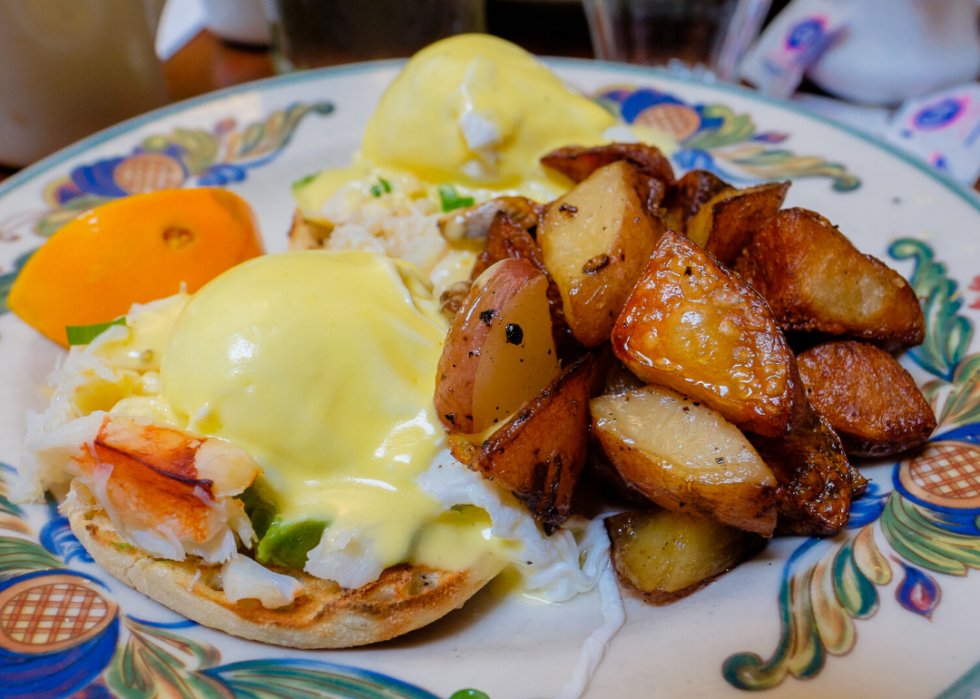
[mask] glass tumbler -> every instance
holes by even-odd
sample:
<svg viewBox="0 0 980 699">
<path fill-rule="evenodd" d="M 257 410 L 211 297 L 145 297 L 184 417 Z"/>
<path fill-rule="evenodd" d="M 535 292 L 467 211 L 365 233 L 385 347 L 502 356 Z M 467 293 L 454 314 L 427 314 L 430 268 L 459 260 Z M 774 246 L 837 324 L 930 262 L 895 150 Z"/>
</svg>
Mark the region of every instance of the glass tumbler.
<svg viewBox="0 0 980 699">
<path fill-rule="evenodd" d="M 266 8 L 272 22 L 273 53 L 277 71 L 283 72 L 349 62 L 410 56 L 428 44 L 454 34 L 483 31 L 485 27 L 484 0 L 316 0 L 266 0 Z"/>
<path fill-rule="evenodd" d="M 583 0 L 591 31 L 596 57 L 605 60 L 655 65 L 663 65 L 678 61 L 690 67 L 704 66 L 712 70 L 718 57 L 729 22 L 738 4 L 738 0 Z"/>
</svg>

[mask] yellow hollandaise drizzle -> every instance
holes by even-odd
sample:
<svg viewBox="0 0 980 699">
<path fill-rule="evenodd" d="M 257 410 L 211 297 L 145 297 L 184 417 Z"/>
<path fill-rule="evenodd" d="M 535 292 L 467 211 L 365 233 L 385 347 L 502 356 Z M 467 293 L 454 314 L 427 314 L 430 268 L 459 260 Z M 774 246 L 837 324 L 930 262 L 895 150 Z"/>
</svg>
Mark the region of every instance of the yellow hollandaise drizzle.
<svg viewBox="0 0 980 699">
<path fill-rule="evenodd" d="M 266 476 L 283 498 L 283 520 L 325 519 L 332 529 L 356 532 L 372 541 L 375 553 L 387 566 L 405 560 L 417 530 L 440 514 L 441 507 L 414 483 L 442 447 L 446 438 L 432 407 L 436 367 L 446 328 L 428 291 L 428 281 L 411 265 L 368 252 L 292 252 L 259 258 L 223 274 L 195 295 L 177 320 L 166 347 L 162 364 L 163 398 L 187 429 L 227 439 L 247 450 L 266 470 Z"/>
</svg>

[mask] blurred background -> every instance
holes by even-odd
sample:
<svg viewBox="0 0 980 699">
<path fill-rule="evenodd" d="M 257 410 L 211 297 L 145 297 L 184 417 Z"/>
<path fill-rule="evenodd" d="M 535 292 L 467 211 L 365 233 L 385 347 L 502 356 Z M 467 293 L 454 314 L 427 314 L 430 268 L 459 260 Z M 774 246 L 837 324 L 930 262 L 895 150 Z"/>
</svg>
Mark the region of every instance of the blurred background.
<svg viewBox="0 0 980 699">
<path fill-rule="evenodd" d="M 978 0 L 0 0 L 0 179 L 97 130 L 150 109 L 229 86 L 282 73 L 367 60 L 407 57 L 430 42 L 459 32 L 490 32 L 539 55 L 602 59 L 651 65 L 699 80 L 736 83 L 782 98 L 904 148 L 963 182 L 976 183 L 980 167 L 980 25 Z"/>
</svg>

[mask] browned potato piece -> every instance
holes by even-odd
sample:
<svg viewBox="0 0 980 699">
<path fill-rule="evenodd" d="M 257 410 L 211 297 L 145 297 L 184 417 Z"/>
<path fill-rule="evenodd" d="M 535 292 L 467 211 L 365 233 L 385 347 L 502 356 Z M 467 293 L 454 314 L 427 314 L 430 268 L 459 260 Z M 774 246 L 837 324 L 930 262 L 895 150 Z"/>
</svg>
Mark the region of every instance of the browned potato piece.
<svg viewBox="0 0 980 699">
<path fill-rule="evenodd" d="M 466 433 L 481 432 L 514 412 L 527 400 L 534 397 L 560 372 L 552 336 L 547 297 L 548 277 L 525 259 L 508 259 L 497 263 L 476 280 L 452 322 L 438 366 L 434 402 L 440 418 L 449 429 Z"/>
<path fill-rule="evenodd" d="M 545 265 L 557 284 L 563 303 L 565 318 L 576 339 L 587 347 L 593 347 L 607 340 L 615 321 L 663 230 L 662 221 L 645 214 L 637 189 L 637 173 L 627 161 L 618 161 L 597 170 L 586 180 L 549 205 L 539 224 L 537 238 L 541 248 Z"/>
<path fill-rule="evenodd" d="M 685 237 L 669 231 L 661 240 L 625 306 L 613 330 L 612 343 L 615 354 L 635 374 L 647 382 L 664 385 L 706 403 L 740 428 L 772 436 L 783 434 L 800 416 L 805 401 L 793 354 L 764 301 L 737 277 Z"/>
<path fill-rule="evenodd" d="M 554 338 L 559 358 L 566 360 L 579 356 L 583 351 L 580 344 L 576 341 L 565 318 L 563 303 L 559 289 L 545 267 L 541 250 L 537 243 L 526 230 L 506 213 L 498 211 L 487 235 L 487 245 L 478 257 L 470 278 L 475 279 L 494 263 L 507 258 L 526 259 L 548 276 L 548 287 L 547 294 Z"/>
<path fill-rule="evenodd" d="M 306 217 L 300 209 L 295 209 L 291 227 L 288 233 L 288 250 L 302 250 L 321 249 L 332 232 L 334 226 L 326 220 L 320 220 Z"/>
<path fill-rule="evenodd" d="M 688 221 L 698 212 L 702 205 L 716 195 L 726 190 L 732 189 L 730 185 L 719 178 L 709 171 L 703 170 L 692 170 L 668 187 L 662 204 L 665 214 L 665 222 L 668 229 L 680 233 L 686 233 Z"/>
<path fill-rule="evenodd" d="M 757 535 L 697 517 L 662 509 L 622 513 L 608 518 L 605 522 L 611 543 L 611 558 L 621 583 L 642 595 L 647 602 L 656 605 L 670 604 L 700 589 L 760 551 L 765 545 L 765 539 Z"/>
<path fill-rule="evenodd" d="M 779 210 L 790 186 L 790 182 L 770 183 L 738 190 L 733 189 L 721 192 L 702 205 L 694 217 L 688 221 L 686 232 L 690 239 L 717 258 L 723 265 L 731 265 L 748 242 Z"/>
<path fill-rule="evenodd" d="M 658 504 L 671 510 L 697 513 L 728 525 L 770 537 L 776 524 L 776 515 L 773 498 L 776 481 L 772 473 L 743 434 L 714 410 L 665 388 L 648 386 L 617 396 L 602 396 L 590 402 L 594 433 L 606 455 L 627 484 Z"/>
<path fill-rule="evenodd" d="M 505 259 L 526 259 L 543 272 L 547 273 L 540 248 L 535 240 L 524 227 L 504 212 L 498 210 L 486 235 L 487 241 L 486 247 L 477 258 L 471 273 L 471 279 L 475 279 L 496 262 Z"/>
<path fill-rule="evenodd" d="M 891 348 L 919 345 L 923 342 L 925 329 L 924 316 L 915 293 L 901 276 L 876 258 L 862 254 L 825 218 L 811 211 L 795 208 L 779 212 L 757 233 L 738 258 L 735 270 L 766 299 L 784 331 L 818 331 L 835 335 L 844 334 L 871 340 Z"/>
<path fill-rule="evenodd" d="M 589 426 L 588 389 L 592 357 L 588 353 L 569 366 L 537 396 L 526 403 L 512 420 L 489 437 L 469 463 L 469 467 L 510 490 L 544 526 L 549 535 L 568 518 L 573 491 L 588 457 Z"/>
<path fill-rule="evenodd" d="M 468 208 L 455 210 L 442 216 L 438 223 L 440 230 L 446 239 L 452 241 L 475 240 L 486 240 L 494 218 L 500 212 L 507 214 L 511 220 L 527 230 L 534 228 L 543 210 L 543 206 L 523 197 L 515 196 L 508 196 L 497 198 Z"/>
<path fill-rule="evenodd" d="M 669 159 L 656 147 L 639 143 L 626 144 L 615 143 L 591 148 L 572 146 L 557 149 L 541 158 L 541 162 L 544 166 L 557 170 L 577 183 L 584 181 L 598 169 L 616 161 L 626 161 L 632 164 L 640 174 L 668 184 L 674 182 L 675 178 Z"/>
<path fill-rule="evenodd" d="M 748 435 L 751 442 L 771 469 L 778 483 L 775 496 L 778 513 L 778 533 L 811 536 L 830 536 L 841 530 L 848 523 L 851 498 L 863 490 L 868 482 L 849 464 L 840 440 L 827 421 L 807 404 L 803 421 L 785 437 L 776 438 Z"/>
<path fill-rule="evenodd" d="M 855 456 L 878 457 L 893 455 L 924 443 L 936 427 L 935 414 L 910 375 L 891 355 L 870 344 L 851 340 L 837 340 L 818 345 L 797 356 L 800 374 L 806 389 L 809 402 L 830 424 L 839 436 L 847 453 Z"/>
</svg>

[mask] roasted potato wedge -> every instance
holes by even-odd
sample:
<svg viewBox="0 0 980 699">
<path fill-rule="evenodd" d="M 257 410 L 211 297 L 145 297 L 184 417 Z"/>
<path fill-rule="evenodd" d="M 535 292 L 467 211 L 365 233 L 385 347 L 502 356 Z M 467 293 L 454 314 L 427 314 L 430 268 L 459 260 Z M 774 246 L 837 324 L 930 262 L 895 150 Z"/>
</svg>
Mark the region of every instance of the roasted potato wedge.
<svg viewBox="0 0 980 699">
<path fill-rule="evenodd" d="M 923 342 L 925 329 L 924 316 L 916 295 L 905 279 L 876 258 L 862 254 L 825 218 L 811 211 L 796 208 L 780 211 L 756 234 L 737 259 L 735 270 L 766 299 L 783 329 L 789 331 L 816 331 L 836 335 L 848 335 L 873 341 L 890 349 L 918 345 Z"/>
<path fill-rule="evenodd" d="M 627 161 L 617 161 L 595 171 L 589 178 L 549 205 L 538 226 L 537 240 L 540 245 L 545 265 L 555 281 L 562 299 L 565 318 L 576 339 L 587 347 L 594 347 L 607 340 L 615 321 L 663 230 L 662 220 L 645 214 L 637 189 L 637 172 Z"/>
<path fill-rule="evenodd" d="M 775 438 L 747 435 L 764 461 L 771 469 L 778 483 L 775 498 L 778 515 L 778 533 L 808 536 L 830 536 L 841 530 L 848 523 L 851 498 L 863 491 L 868 482 L 849 463 L 840 440 L 828 422 L 807 404 L 803 421 L 786 436 Z"/>
<path fill-rule="evenodd" d="M 742 429 L 772 436 L 782 435 L 800 418 L 805 400 L 794 357 L 765 302 L 736 276 L 688 239 L 670 231 L 663 236 L 625 306 L 612 332 L 614 354 L 636 375 L 647 382 L 664 385 L 706 403 Z"/>
<path fill-rule="evenodd" d="M 588 389 L 593 356 L 586 354 L 570 365 L 538 395 L 525 403 L 511 421 L 490 436 L 469 463 L 470 468 L 511 491 L 544 526 L 547 533 L 551 533 L 567 519 L 575 487 L 588 456 L 589 426 Z"/>
<path fill-rule="evenodd" d="M 763 537 L 709 520 L 664 509 L 619 513 L 604 520 L 611 543 L 611 558 L 621 583 L 642 595 L 647 602 L 656 605 L 670 604 L 698 590 L 760 551 L 766 545 Z"/>
<path fill-rule="evenodd" d="M 450 241 L 482 241 L 487 239 L 494 217 L 501 212 L 507 214 L 511 220 L 526 230 L 534 229 L 543 210 L 543 206 L 523 197 L 515 196 L 505 196 L 463 209 L 451 211 L 440 218 L 438 224 L 443 237 Z"/>
<path fill-rule="evenodd" d="M 929 438 L 936 426 L 935 414 L 910 375 L 891 355 L 868 343 L 850 340 L 836 340 L 815 346 L 797 357 L 800 374 L 810 403 L 830 424 L 839 436 L 847 453 L 855 456 L 872 457 L 890 456 L 922 444 Z"/>
<path fill-rule="evenodd" d="M 698 212 L 702 205 L 718 194 L 733 188 L 708 170 L 691 170 L 667 188 L 665 196 L 661 205 L 663 209 L 667 228 L 678 233 L 686 234 L 688 221 Z"/>
<path fill-rule="evenodd" d="M 607 145 L 588 148 L 573 146 L 556 149 L 541 158 L 542 165 L 560 172 L 570 178 L 573 182 L 580 183 L 589 177 L 598 169 L 618 161 L 626 161 L 633 165 L 640 174 L 667 184 L 674 182 L 675 176 L 669 159 L 656 147 L 640 143 L 616 143 Z"/>
<path fill-rule="evenodd" d="M 553 334 L 559 358 L 565 360 L 575 358 L 583 352 L 581 345 L 575 339 L 565 318 L 563 303 L 559 289 L 544 265 L 543 255 L 539 246 L 526 229 L 504 212 L 498 211 L 487 235 L 487 245 L 478 257 L 471 275 L 474 280 L 493 264 L 503 259 L 526 259 L 548 276 L 547 294 L 552 324 Z"/>
<path fill-rule="evenodd" d="M 434 401 L 440 418 L 448 429 L 468 433 L 481 432 L 514 412 L 527 400 L 534 397 L 559 374 L 559 366 L 552 334 L 547 295 L 548 280 L 545 274 L 524 259 L 509 259 L 496 263 L 475 281 L 462 306 L 453 319 L 438 366 Z"/>
<path fill-rule="evenodd" d="M 626 483 L 659 505 L 675 511 L 693 512 L 728 525 L 770 537 L 777 522 L 773 496 L 777 480 L 743 434 L 716 411 L 666 388 L 648 386 L 621 395 L 596 397 L 590 403 L 594 434 L 608 458 Z"/>
<path fill-rule="evenodd" d="M 487 244 L 475 262 L 471 275 L 474 280 L 495 263 L 504 259 L 526 259 L 542 272 L 547 272 L 540 247 L 527 230 L 505 212 L 498 211 L 494 217 L 486 235 Z"/>
<path fill-rule="evenodd" d="M 779 210 L 790 186 L 790 182 L 769 183 L 743 189 L 722 191 L 703 204 L 698 211 L 687 223 L 686 234 L 693 241 L 727 266 L 731 265 L 748 242 Z"/>
</svg>

